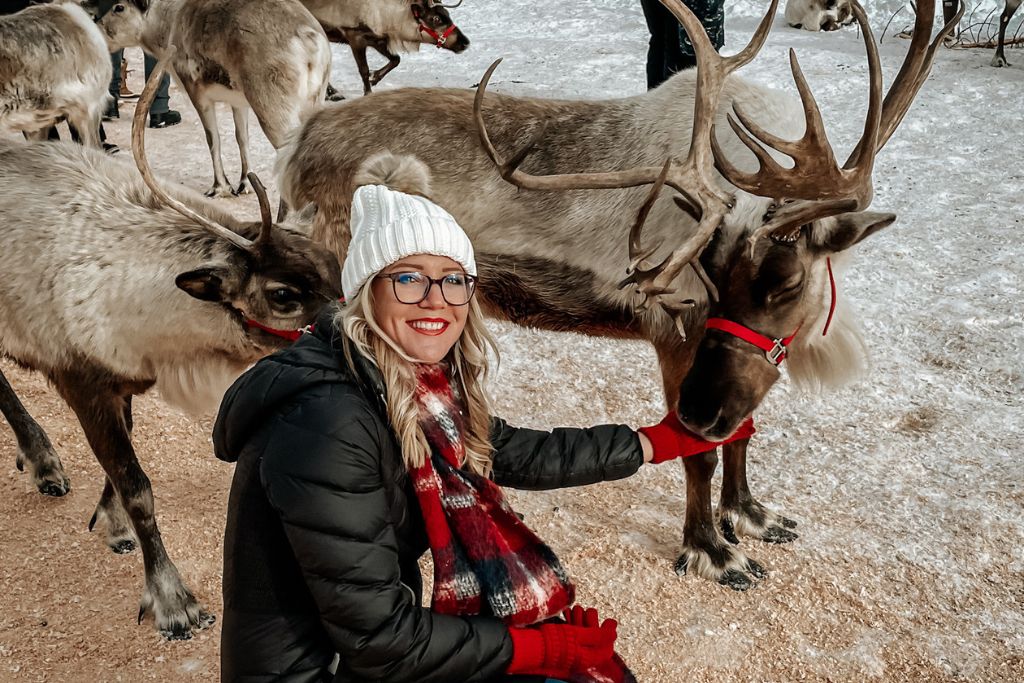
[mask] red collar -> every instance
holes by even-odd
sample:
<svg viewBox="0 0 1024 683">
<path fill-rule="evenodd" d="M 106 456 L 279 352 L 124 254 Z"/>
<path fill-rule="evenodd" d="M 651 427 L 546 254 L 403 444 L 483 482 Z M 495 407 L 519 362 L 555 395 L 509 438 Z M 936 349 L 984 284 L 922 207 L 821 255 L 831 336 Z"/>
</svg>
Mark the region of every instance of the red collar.
<svg viewBox="0 0 1024 683">
<path fill-rule="evenodd" d="M 311 332 L 314 328 L 312 324 L 300 329 L 294 330 L 282 330 L 269 327 L 251 319 L 246 319 L 245 323 L 248 328 L 255 328 L 272 335 L 286 339 L 293 342 L 300 338 L 307 331 Z"/>
<path fill-rule="evenodd" d="M 790 336 L 783 338 L 770 338 L 738 323 L 722 318 L 709 318 L 706 323 L 706 330 L 719 330 L 735 336 L 763 350 L 768 361 L 777 366 L 786 358 L 788 345 L 792 342 L 799 330 L 799 326 Z M 832 321 L 837 301 L 835 281 L 829 257 L 826 261 L 830 282 L 831 302 L 828 316 L 822 334 L 826 334 Z"/>
<path fill-rule="evenodd" d="M 443 34 L 439 34 L 424 23 L 419 23 L 419 31 L 425 33 L 435 40 L 435 44 L 438 49 L 442 48 L 445 44 L 449 36 L 456 30 L 456 26 L 453 23 Z"/>
</svg>

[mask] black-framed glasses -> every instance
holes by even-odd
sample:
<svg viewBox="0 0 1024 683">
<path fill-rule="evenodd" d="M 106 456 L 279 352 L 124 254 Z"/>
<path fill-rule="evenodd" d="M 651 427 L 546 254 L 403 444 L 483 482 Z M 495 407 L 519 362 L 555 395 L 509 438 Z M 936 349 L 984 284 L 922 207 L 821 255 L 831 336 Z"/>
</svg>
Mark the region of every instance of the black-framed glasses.
<svg viewBox="0 0 1024 683">
<path fill-rule="evenodd" d="M 475 292 L 477 277 L 462 273 L 449 273 L 440 278 L 432 278 L 420 272 L 414 271 L 406 271 L 378 275 L 377 278 L 386 278 L 392 281 L 394 293 L 400 303 L 412 305 L 418 304 L 429 296 L 430 289 L 436 284 L 440 289 L 443 299 L 451 306 L 462 306 L 468 304 Z"/>
</svg>

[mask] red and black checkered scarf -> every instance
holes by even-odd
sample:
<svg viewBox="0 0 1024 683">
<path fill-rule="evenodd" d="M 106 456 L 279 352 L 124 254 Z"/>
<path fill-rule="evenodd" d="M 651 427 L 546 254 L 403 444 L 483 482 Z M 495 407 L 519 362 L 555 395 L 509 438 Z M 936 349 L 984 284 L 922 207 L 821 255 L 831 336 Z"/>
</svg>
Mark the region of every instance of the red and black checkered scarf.
<svg viewBox="0 0 1024 683">
<path fill-rule="evenodd" d="M 438 613 L 475 616 L 487 610 L 511 626 L 525 626 L 556 618 L 574 602 L 575 589 L 554 553 L 520 519 L 505 500 L 500 488 L 491 480 L 462 469 L 464 458 L 465 411 L 462 398 L 445 365 L 420 364 L 417 368 L 417 398 L 419 421 L 433 452 L 423 465 L 410 471 L 423 516 L 434 565 L 434 583 L 431 609 Z M 570 677 L 570 683 L 637 683 L 635 678 L 617 654 L 613 659 L 600 667 Z"/>
<path fill-rule="evenodd" d="M 420 425 L 431 447 L 431 457 L 420 467 L 411 470 L 412 481 L 423 515 L 434 566 L 433 611 L 446 614 L 473 615 L 490 612 L 512 626 L 526 626 L 557 616 L 574 601 L 574 587 L 554 553 L 520 519 L 505 500 L 500 488 L 489 479 L 463 469 L 465 421 L 463 402 L 444 365 L 419 364 L 417 372 L 417 397 Z"/>
</svg>

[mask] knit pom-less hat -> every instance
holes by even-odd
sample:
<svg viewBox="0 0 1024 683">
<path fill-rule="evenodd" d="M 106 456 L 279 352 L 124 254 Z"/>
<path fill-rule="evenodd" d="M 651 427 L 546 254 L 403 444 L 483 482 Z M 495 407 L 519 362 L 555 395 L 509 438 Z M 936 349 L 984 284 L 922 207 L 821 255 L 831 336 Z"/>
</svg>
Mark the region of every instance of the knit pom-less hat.
<svg viewBox="0 0 1024 683">
<path fill-rule="evenodd" d="M 361 185 L 354 193 L 351 211 L 351 239 L 342 272 L 343 293 L 348 301 L 352 301 L 366 281 L 386 267 L 408 256 L 422 254 L 448 257 L 460 264 L 468 275 L 477 275 L 473 248 L 469 238 L 451 214 L 424 197 L 406 193 L 380 183 Z M 379 156 L 367 161 L 362 168 L 375 167 L 376 171 L 368 178 L 404 188 L 401 178 L 392 182 L 397 165 L 409 165 L 429 183 L 429 175 L 420 161 L 388 154 L 383 159 Z"/>
</svg>

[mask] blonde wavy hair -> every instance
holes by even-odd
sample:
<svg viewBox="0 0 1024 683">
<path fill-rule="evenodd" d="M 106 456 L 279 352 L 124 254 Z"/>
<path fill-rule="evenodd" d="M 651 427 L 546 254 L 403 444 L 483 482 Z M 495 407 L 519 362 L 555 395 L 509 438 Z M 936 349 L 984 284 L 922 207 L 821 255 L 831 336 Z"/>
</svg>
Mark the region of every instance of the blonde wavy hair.
<svg viewBox="0 0 1024 683">
<path fill-rule="evenodd" d="M 341 329 L 363 355 L 370 359 L 381 372 L 386 390 L 386 402 L 389 420 L 399 443 L 407 468 L 420 467 L 432 451 L 419 424 L 418 406 L 415 397 L 415 361 L 400 349 L 384 332 L 375 319 L 372 287 L 367 283 L 360 290 L 355 299 L 339 310 L 335 318 L 335 327 Z M 467 467 L 472 472 L 487 477 L 492 469 L 492 447 L 490 439 L 491 402 L 484 388 L 490 371 L 489 353 L 498 361 L 497 344 L 485 326 L 482 312 L 475 298 L 470 301 L 465 329 L 445 359 L 451 366 L 454 378 L 458 380 L 467 413 L 464 443 Z M 351 368 L 355 366 L 347 345 L 344 352 Z"/>
</svg>

